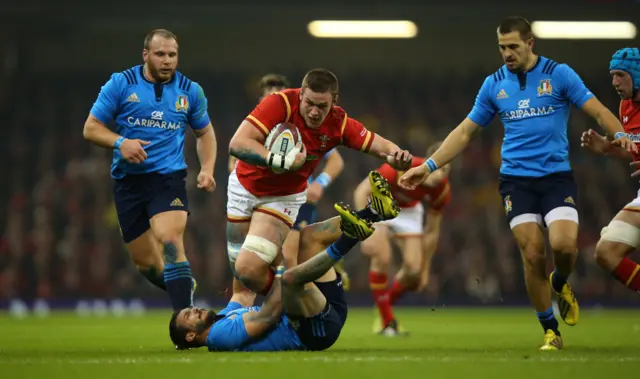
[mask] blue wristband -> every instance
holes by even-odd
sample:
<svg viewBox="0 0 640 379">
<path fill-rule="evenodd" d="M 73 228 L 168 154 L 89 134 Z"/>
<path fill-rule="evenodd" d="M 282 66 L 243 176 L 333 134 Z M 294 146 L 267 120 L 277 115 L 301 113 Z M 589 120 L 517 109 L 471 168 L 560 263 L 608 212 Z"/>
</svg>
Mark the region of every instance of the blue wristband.
<svg viewBox="0 0 640 379">
<path fill-rule="evenodd" d="M 121 135 L 114 143 L 114 147 L 115 149 L 119 149 L 121 145 L 124 141 L 126 138 L 122 136 Z"/>
<path fill-rule="evenodd" d="M 619 138 L 627 136 L 628 135 L 624 132 L 617 132 L 614 137 L 614 139 L 619 139 Z"/>
<path fill-rule="evenodd" d="M 328 174 L 323 172 L 313 181 L 319 183 L 323 189 L 327 187 L 331 182 L 331 178 Z"/>
<path fill-rule="evenodd" d="M 275 277 L 281 277 L 283 274 L 285 270 L 285 266 L 281 265 L 276 268 Z"/>
<path fill-rule="evenodd" d="M 427 165 L 431 173 L 438 169 L 438 167 L 434 160 L 430 158 L 423 164 Z"/>
</svg>

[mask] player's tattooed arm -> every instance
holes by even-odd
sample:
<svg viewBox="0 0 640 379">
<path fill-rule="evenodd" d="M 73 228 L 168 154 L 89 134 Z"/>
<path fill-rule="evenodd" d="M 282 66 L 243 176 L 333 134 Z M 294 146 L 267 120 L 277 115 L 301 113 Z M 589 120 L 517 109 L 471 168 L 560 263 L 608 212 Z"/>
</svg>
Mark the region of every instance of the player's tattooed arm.
<svg viewBox="0 0 640 379">
<path fill-rule="evenodd" d="M 280 274 L 275 276 L 270 290 L 264 301 L 262 306 L 258 312 L 249 312 L 244 314 L 243 316 L 247 333 L 251 337 L 259 337 L 268 331 L 280 321 L 283 308 L 282 303 L 282 276 Z"/>
<path fill-rule="evenodd" d="M 233 149 L 235 148 L 230 148 L 229 152 L 231 156 L 236 158 L 247 163 L 258 166 L 267 166 L 266 158 L 248 148 L 241 148 Z"/>
<path fill-rule="evenodd" d="M 244 120 L 232 138 L 229 144 L 229 154 L 247 163 L 258 166 L 268 166 L 267 161 L 267 157 L 269 152 L 264 146 L 265 136 L 252 124 L 248 121 Z"/>
</svg>

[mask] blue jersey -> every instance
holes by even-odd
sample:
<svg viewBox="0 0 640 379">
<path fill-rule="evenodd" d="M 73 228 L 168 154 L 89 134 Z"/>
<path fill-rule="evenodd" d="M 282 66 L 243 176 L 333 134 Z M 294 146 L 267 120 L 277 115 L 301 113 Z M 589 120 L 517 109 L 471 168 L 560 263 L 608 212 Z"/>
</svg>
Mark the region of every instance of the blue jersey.
<svg viewBox="0 0 640 379">
<path fill-rule="evenodd" d="M 520 74 L 511 73 L 504 65 L 494 74 L 486 78 L 478 94 L 473 108 L 468 117 L 473 122 L 483 127 L 487 126 L 497 113 L 501 119 L 505 130 L 502 148 L 502 157 L 501 174 L 514 176 L 537 177 L 570 170 L 567 126 L 571 103 L 580 108 L 588 100 L 594 96 L 586 87 L 575 71 L 565 64 L 559 64 L 547 58 L 540 56 L 535 64 L 528 72 Z"/>
<path fill-rule="evenodd" d="M 207 100 L 200 85 L 190 80 L 177 71 L 171 81 L 163 84 L 153 83 L 146 79 L 143 72 L 143 66 L 139 65 L 120 73 L 113 74 L 110 79 L 102 88 L 90 112 L 93 116 L 106 125 L 114 123 L 116 133 L 128 139 L 141 139 L 151 143 L 143 148 L 147 151 L 147 159 L 139 164 L 131 164 L 125 161 L 118 149 L 114 150 L 111 172 L 112 177 L 118 179 L 128 174 L 138 174 L 154 172 L 165 174 L 185 169 L 186 165 L 183 152 L 186 128 L 187 124 L 194 129 L 205 128 L 210 122 L 207 110 Z"/>
<path fill-rule="evenodd" d="M 243 315 L 249 312 L 257 312 L 261 307 L 257 306 L 253 307 L 243 307 L 237 303 L 230 303 L 227 307 L 217 314 L 225 316 L 213 324 L 206 339 L 206 345 L 210 351 L 242 351 L 246 352 L 253 351 L 275 351 L 306 350 L 306 348 L 301 342 L 297 334 L 294 330 L 289 319 L 283 315 L 280 322 L 276 326 L 263 336 L 258 338 L 252 338 L 248 335 L 244 324 Z"/>
</svg>

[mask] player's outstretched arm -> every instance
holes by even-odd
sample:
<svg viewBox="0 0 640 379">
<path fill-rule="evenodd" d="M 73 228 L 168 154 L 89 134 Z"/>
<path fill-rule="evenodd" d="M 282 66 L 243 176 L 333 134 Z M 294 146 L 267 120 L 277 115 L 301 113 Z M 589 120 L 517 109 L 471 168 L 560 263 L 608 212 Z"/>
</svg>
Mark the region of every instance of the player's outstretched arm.
<svg viewBox="0 0 640 379">
<path fill-rule="evenodd" d="M 261 308 L 258 312 L 247 312 L 243 316 L 246 331 L 249 337 L 259 337 L 268 331 L 280 321 L 283 308 L 282 303 L 282 277 L 284 270 L 284 266 L 278 266 L 275 275 L 272 286 Z"/>
<path fill-rule="evenodd" d="M 307 201 L 311 203 L 317 203 L 323 195 L 325 188 L 340 175 L 344 168 L 344 161 L 340 153 L 335 148 L 328 153 L 327 153 L 323 170 L 308 187 L 307 194 Z"/>
<path fill-rule="evenodd" d="M 605 136 L 601 135 L 591 128 L 588 131 L 584 132 L 581 137 L 581 147 L 589 149 L 592 152 L 599 155 L 612 156 L 624 160 L 629 161 L 633 159 L 632 154 L 620 146 L 612 144 Z"/>
<path fill-rule="evenodd" d="M 617 117 L 595 97 L 592 97 L 583 104 L 581 109 L 590 116 L 609 134 L 614 137 L 614 145 L 618 145 L 628 151 L 638 151 L 635 143 L 631 141 L 625 133 L 623 128 Z"/>
<path fill-rule="evenodd" d="M 479 131 L 481 126 L 468 118 L 465 118 L 445 139 L 433 155 L 422 165 L 412 168 L 403 175 L 399 181 L 399 185 L 406 189 L 413 189 L 424 182 L 430 173 L 447 164 L 463 151 Z"/>
<path fill-rule="evenodd" d="M 326 161 L 323 171 L 319 176 L 325 174 L 329 177 L 331 181 L 335 180 L 343 171 L 344 167 L 344 159 L 340 153 L 337 149 L 333 149 L 328 155 Z"/>
</svg>

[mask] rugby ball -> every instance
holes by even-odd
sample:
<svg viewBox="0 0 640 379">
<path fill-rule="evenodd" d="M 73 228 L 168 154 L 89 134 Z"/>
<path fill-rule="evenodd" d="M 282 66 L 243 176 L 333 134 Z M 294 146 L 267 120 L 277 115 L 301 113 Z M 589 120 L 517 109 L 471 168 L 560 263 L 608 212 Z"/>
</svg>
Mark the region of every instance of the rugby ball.
<svg viewBox="0 0 640 379">
<path fill-rule="evenodd" d="M 280 154 L 285 155 L 290 152 L 301 139 L 300 133 L 298 129 L 294 124 L 288 123 L 280 123 L 273 128 L 268 135 L 265 142 L 265 147 L 274 154 Z M 271 168 L 274 173 L 283 173 L 285 170 L 277 168 Z"/>
</svg>

